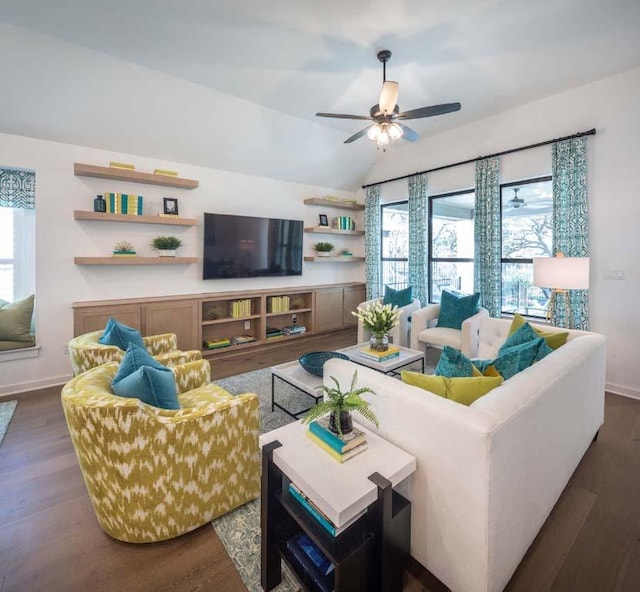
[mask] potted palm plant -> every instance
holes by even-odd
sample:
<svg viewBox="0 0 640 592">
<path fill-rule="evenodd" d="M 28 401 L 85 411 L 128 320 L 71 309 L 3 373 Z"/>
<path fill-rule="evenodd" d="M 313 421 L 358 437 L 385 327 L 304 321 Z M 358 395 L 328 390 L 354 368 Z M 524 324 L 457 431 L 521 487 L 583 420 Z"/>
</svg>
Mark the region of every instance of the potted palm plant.
<svg viewBox="0 0 640 592">
<path fill-rule="evenodd" d="M 177 248 L 181 247 L 182 242 L 179 238 L 170 236 L 164 237 L 160 236 L 153 239 L 152 244 L 152 248 L 159 251 L 159 256 L 163 257 L 175 257 Z"/>
<path fill-rule="evenodd" d="M 334 249 L 334 244 L 327 242 L 318 242 L 314 244 L 314 249 L 317 255 L 327 257 L 331 255 L 331 253 Z"/>
<path fill-rule="evenodd" d="M 360 396 L 365 393 L 376 394 L 369 387 L 356 388 L 357 378 L 357 370 L 355 370 L 349 391 L 342 392 L 340 385 L 335 377 L 330 377 L 335 384 L 335 388 L 331 388 L 324 385 L 320 387 L 326 395 L 326 399 L 320 402 L 310 409 L 302 420 L 302 424 L 308 424 L 330 414 L 329 427 L 332 431 L 340 435 L 350 433 L 353 429 L 351 411 L 357 412 L 379 428 L 378 420 L 368 402 Z"/>
</svg>

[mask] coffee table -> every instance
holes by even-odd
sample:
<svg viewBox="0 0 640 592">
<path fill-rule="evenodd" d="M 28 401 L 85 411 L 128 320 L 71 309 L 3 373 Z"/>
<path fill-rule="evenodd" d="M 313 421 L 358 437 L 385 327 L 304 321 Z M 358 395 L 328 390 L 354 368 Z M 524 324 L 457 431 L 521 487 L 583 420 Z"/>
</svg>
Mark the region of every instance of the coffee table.
<svg viewBox="0 0 640 592">
<path fill-rule="evenodd" d="M 362 349 L 368 347 L 369 343 L 362 343 L 357 345 L 337 350 L 348 356 L 351 361 L 357 364 L 365 366 L 386 374 L 390 374 L 395 375 L 400 373 L 397 371 L 417 362 L 421 363 L 421 372 L 424 373 L 425 365 L 425 361 L 424 352 L 400 346 L 394 346 L 400 349 L 400 355 L 389 360 L 379 362 L 366 358 L 360 354 Z"/>
<path fill-rule="evenodd" d="M 271 399 L 271 411 L 274 412 L 275 406 L 293 418 L 298 419 L 312 407 L 309 407 L 298 412 L 293 413 L 282 405 L 275 401 L 275 390 L 276 378 L 285 383 L 297 389 L 310 397 L 314 400 L 313 406 L 323 399 L 323 391 L 319 388 L 323 383 L 323 379 L 308 372 L 301 366 L 298 360 L 296 360 L 271 367 L 272 388 Z"/>
</svg>

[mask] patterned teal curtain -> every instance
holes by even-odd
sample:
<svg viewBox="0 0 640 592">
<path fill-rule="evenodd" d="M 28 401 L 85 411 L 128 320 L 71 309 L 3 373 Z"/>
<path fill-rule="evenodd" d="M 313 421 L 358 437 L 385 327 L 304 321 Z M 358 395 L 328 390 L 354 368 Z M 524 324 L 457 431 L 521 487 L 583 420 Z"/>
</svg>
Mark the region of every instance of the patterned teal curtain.
<svg viewBox="0 0 640 592">
<path fill-rule="evenodd" d="M 489 311 L 490 316 L 499 317 L 501 313 L 501 235 L 500 190 L 500 163 L 498 157 L 494 157 L 476 161 L 475 175 L 475 207 L 474 236 L 475 240 L 474 267 L 474 286 L 476 291 L 480 293 L 480 304 Z"/>
<path fill-rule="evenodd" d="M 0 168 L 0 207 L 27 209 L 35 209 L 35 173 L 30 171 L 7 169 Z"/>
<path fill-rule="evenodd" d="M 381 293 L 381 220 L 380 185 L 375 185 L 366 189 L 365 208 L 365 252 L 366 274 L 366 290 L 367 300 L 380 297 Z"/>
<path fill-rule="evenodd" d="M 587 192 L 587 166 L 586 137 L 581 137 L 552 144 L 553 222 L 553 253 L 561 252 L 568 257 L 589 257 L 589 222 Z M 570 319 L 565 319 L 565 307 L 563 298 L 556 298 L 551 314 L 552 324 L 562 327 L 570 327 L 583 330 L 589 330 L 588 294 L 586 290 L 573 290 L 570 292 L 569 309 Z"/>
<path fill-rule="evenodd" d="M 427 210 L 428 206 L 427 191 L 427 179 L 425 173 L 409 177 L 408 181 L 409 243 L 408 266 L 408 285 L 413 287 L 413 297 L 419 299 L 423 307 L 427 305 L 427 260 L 428 256 L 427 249 Z"/>
</svg>

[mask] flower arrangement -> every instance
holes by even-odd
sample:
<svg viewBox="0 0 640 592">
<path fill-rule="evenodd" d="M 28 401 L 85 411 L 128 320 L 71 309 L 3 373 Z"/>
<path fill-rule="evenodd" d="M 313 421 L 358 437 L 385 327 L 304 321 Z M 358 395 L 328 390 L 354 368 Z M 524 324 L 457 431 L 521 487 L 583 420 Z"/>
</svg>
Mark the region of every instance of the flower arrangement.
<svg viewBox="0 0 640 592">
<path fill-rule="evenodd" d="M 401 315 L 403 311 L 396 306 L 389 304 L 384 305 L 378 299 L 376 301 L 364 307 L 357 307 L 357 311 L 351 313 L 362 321 L 364 327 L 368 329 L 374 336 L 381 337 L 385 335 L 398 324 Z"/>
</svg>

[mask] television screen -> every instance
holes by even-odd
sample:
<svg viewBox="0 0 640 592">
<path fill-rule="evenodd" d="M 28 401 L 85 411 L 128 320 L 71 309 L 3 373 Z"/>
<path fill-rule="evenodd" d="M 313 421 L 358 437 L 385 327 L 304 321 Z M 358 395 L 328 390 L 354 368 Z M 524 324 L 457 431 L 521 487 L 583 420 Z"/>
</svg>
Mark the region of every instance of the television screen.
<svg viewBox="0 0 640 592">
<path fill-rule="evenodd" d="M 302 275 L 302 266 L 303 222 L 298 220 L 275 219 L 221 214 L 204 213 L 203 279 Z"/>
</svg>

